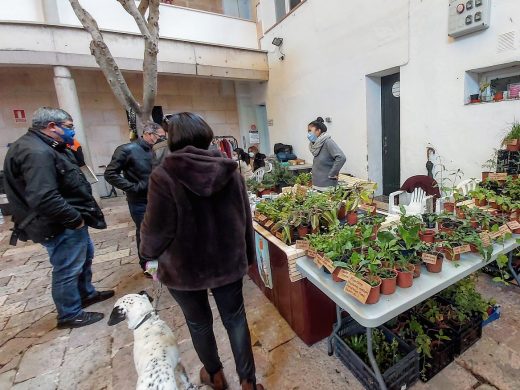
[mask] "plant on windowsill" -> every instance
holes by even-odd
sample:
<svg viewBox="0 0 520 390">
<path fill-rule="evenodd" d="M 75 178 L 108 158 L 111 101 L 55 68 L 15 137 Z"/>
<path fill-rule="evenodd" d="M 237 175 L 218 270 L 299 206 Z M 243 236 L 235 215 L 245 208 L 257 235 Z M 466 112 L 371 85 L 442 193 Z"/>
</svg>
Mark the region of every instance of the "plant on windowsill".
<svg viewBox="0 0 520 390">
<path fill-rule="evenodd" d="M 514 121 L 511 126 L 511 127 L 506 135 L 503 139 L 502 141 L 502 145 L 505 146 L 508 151 L 519 151 L 520 149 L 520 122 L 516 121 Z"/>
</svg>

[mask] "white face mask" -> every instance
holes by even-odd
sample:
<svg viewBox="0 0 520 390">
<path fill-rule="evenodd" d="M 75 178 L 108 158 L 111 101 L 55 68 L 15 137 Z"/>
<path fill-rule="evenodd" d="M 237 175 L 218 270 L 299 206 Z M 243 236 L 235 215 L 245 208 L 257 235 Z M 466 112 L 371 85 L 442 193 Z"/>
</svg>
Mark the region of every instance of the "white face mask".
<svg viewBox="0 0 520 390">
<path fill-rule="evenodd" d="M 252 152 L 249 152 L 249 156 L 250 158 L 254 158 L 255 156 L 256 155 Z"/>
</svg>

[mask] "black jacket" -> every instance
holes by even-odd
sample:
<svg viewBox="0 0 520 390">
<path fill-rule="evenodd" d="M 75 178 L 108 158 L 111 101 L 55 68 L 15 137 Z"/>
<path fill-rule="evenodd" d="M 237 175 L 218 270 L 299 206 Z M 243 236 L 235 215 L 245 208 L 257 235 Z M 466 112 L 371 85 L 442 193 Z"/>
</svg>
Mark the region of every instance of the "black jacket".
<svg viewBox="0 0 520 390">
<path fill-rule="evenodd" d="M 141 202 L 146 202 L 147 198 L 148 180 L 150 174 L 152 170 L 152 165 L 153 155 L 152 146 L 147 143 L 141 138 L 135 142 L 122 145 L 115 150 L 110 163 L 106 168 L 104 176 L 107 182 L 126 193 L 128 201 Z"/>
<path fill-rule="evenodd" d="M 254 263 L 256 258 L 254 232 L 252 224 L 250 205 L 244 181 L 237 169 L 236 162 L 222 156 L 219 150 L 206 151 L 189 146 L 165 157 L 164 162 L 151 173 L 147 209 L 141 229 L 141 254 L 148 259 L 159 259 L 158 278 L 168 287 L 179 290 L 201 290 L 223 286 L 241 279 L 246 273 L 250 264 Z"/>
<path fill-rule="evenodd" d="M 88 226 L 98 229 L 106 229 L 106 223 L 102 212 L 92 194 L 92 189 L 77 164 L 76 160 L 64 143 L 60 143 L 38 131 L 30 130 L 10 146 L 4 162 L 4 181 L 6 194 L 12 206 L 15 229 L 30 214 L 34 212 L 35 216 L 20 235 L 20 239 L 24 241 L 28 239 L 38 243 L 43 242 L 63 232 L 66 228 L 73 229 L 79 226 L 83 219 Z"/>
</svg>

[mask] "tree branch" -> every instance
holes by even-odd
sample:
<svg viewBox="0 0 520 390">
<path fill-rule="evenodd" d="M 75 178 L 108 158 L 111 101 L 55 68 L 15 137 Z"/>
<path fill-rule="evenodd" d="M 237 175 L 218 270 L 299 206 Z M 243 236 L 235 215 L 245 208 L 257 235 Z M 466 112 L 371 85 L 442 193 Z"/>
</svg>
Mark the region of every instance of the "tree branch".
<svg viewBox="0 0 520 390">
<path fill-rule="evenodd" d="M 137 7 L 134 0 L 117 0 L 122 6 L 134 19 L 139 29 L 145 40 L 152 40 L 152 36 L 150 32 L 144 16 Z"/>
<path fill-rule="evenodd" d="M 143 115 L 151 115 L 157 93 L 157 62 L 159 35 L 159 12 L 160 0 L 149 0 L 149 11 L 147 23 L 151 36 L 151 40 L 145 40 L 145 50 L 143 62 L 143 106 L 142 104 Z"/>
<path fill-rule="evenodd" d="M 104 75 L 118 101 L 128 110 L 131 109 L 135 111 L 137 115 L 141 114 L 142 108 L 134 97 L 127 84 L 121 71 L 117 65 L 108 47 L 105 43 L 98 25 L 94 18 L 81 6 L 78 0 L 69 0 L 70 3 L 76 15 L 86 31 L 90 33 L 92 40 L 90 46 L 91 52 Z"/>
<path fill-rule="evenodd" d="M 149 6 L 149 0 L 141 0 L 140 4 L 139 5 L 138 9 L 141 15 L 144 17 L 145 13 Z"/>
</svg>

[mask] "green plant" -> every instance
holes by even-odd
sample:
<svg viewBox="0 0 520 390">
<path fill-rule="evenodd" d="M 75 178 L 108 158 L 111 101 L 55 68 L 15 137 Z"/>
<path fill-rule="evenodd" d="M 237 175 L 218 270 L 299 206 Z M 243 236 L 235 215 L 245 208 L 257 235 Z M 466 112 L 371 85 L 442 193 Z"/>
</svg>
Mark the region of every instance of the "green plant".
<svg viewBox="0 0 520 390">
<path fill-rule="evenodd" d="M 517 139 L 520 139 L 520 122 L 519 122 L 515 120 L 511 125 L 511 127 L 508 131 L 508 132 L 504 137 L 502 141 L 502 145 L 506 145 L 509 141 Z"/>
<path fill-rule="evenodd" d="M 498 148 L 493 148 L 493 153 L 491 157 L 482 164 L 482 168 L 485 169 L 490 172 L 495 172 L 497 167 Z"/>
<path fill-rule="evenodd" d="M 458 311 L 462 312 L 468 317 L 477 314 L 481 315 L 483 320 L 488 319 L 488 313 L 487 311 L 490 305 L 490 301 L 483 298 L 481 294 L 476 289 L 477 275 L 471 275 L 461 280 L 455 284 L 449 287 L 440 293 L 441 296 L 452 301 Z"/>
<path fill-rule="evenodd" d="M 295 184 L 303 185 L 304 186 L 310 186 L 308 185 L 312 184 L 312 174 L 310 173 L 301 173 L 296 177 L 295 182 Z"/>
</svg>

